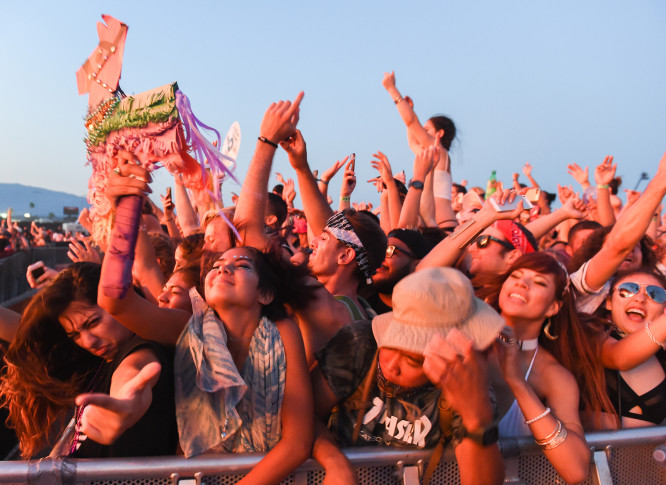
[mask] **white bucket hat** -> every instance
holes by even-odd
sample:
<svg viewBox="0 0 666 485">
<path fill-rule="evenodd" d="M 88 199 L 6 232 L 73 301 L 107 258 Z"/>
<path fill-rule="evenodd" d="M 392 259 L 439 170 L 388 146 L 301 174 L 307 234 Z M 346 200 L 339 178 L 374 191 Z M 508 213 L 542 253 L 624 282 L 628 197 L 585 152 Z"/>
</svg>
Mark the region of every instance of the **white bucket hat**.
<svg viewBox="0 0 666 485">
<path fill-rule="evenodd" d="M 490 305 L 475 297 L 470 280 L 457 270 L 450 268 L 431 268 L 408 275 L 395 286 L 393 293 L 393 311 L 375 317 L 372 322 L 373 331 L 378 347 L 388 347 L 416 353 L 423 354 L 426 344 L 437 334 L 444 337 L 454 327 L 473 341 L 475 349 L 484 350 L 493 342 L 504 325 L 504 321 Z"/>
</svg>

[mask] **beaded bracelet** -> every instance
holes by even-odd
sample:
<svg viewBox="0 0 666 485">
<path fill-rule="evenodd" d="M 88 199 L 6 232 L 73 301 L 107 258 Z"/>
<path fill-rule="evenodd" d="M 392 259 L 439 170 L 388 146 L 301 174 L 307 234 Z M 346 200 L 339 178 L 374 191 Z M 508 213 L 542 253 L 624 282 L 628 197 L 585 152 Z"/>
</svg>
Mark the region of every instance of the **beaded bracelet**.
<svg viewBox="0 0 666 485">
<path fill-rule="evenodd" d="M 536 422 L 545 417 L 549 414 L 551 413 L 551 408 L 547 407 L 545 411 L 543 413 L 536 417 L 530 420 L 526 420 L 523 422 L 527 425 L 529 425 Z"/>
<path fill-rule="evenodd" d="M 666 345 L 663 343 L 657 340 L 651 331 L 649 327 L 651 322 L 647 321 L 646 320 L 644 328 L 647 334 L 651 341 L 665 350 L 666 350 Z"/>
</svg>

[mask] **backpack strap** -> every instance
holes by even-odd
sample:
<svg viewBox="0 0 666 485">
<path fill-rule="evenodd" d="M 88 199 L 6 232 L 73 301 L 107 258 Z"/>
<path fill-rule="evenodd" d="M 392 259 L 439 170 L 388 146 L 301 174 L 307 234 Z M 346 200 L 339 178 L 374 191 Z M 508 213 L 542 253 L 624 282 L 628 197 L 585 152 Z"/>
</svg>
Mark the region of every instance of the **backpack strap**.
<svg viewBox="0 0 666 485">
<path fill-rule="evenodd" d="M 379 348 L 377 349 L 373 357 L 368 371 L 361 384 L 347 401 L 346 406 L 352 409 L 358 409 L 358 413 L 356 422 L 354 426 L 352 437 L 352 442 L 356 443 L 361 429 L 363 418 L 367 410 L 370 406 L 369 397 L 371 390 L 376 381 L 377 369 L 376 371 Z"/>
<path fill-rule="evenodd" d="M 425 472 L 423 480 L 423 485 L 428 485 L 443 455 L 446 443 L 452 438 L 452 428 L 451 424 L 453 417 L 453 410 L 449 403 L 444 398 L 440 393 L 440 397 L 438 401 L 439 417 L 439 424 L 441 432 L 439 441 L 434 449 Z"/>
</svg>

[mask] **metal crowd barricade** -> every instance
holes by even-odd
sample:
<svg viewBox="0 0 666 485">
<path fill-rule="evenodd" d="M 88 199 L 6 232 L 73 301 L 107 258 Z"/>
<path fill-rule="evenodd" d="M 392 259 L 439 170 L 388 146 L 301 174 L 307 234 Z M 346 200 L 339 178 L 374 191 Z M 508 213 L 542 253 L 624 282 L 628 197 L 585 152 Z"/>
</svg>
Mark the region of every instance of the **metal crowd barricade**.
<svg viewBox="0 0 666 485">
<path fill-rule="evenodd" d="M 262 454 L 210 455 L 187 459 L 180 457 L 136 458 L 93 460 L 50 459 L 0 462 L 0 483 L 51 485 L 67 484 L 114 485 L 224 485 L 236 483 L 262 458 Z M 590 474 L 584 484 L 610 485 L 639 484 L 666 484 L 666 467 L 655 459 L 666 441 L 666 426 L 590 433 L 586 437 L 594 453 L 590 468 Z M 422 471 L 430 456 L 430 452 L 389 449 L 356 448 L 344 450 L 357 471 L 360 483 L 364 485 L 419 485 Z M 531 485 L 537 485 L 565 483 L 553 469 L 531 439 L 501 440 L 501 445 L 507 471 L 505 483 Z M 324 472 L 314 460 L 308 460 L 282 483 L 286 485 L 319 485 L 323 480 Z M 449 449 L 442 459 L 432 479 L 431 484 L 454 484 L 459 482 L 458 470 L 453 452 Z"/>
</svg>

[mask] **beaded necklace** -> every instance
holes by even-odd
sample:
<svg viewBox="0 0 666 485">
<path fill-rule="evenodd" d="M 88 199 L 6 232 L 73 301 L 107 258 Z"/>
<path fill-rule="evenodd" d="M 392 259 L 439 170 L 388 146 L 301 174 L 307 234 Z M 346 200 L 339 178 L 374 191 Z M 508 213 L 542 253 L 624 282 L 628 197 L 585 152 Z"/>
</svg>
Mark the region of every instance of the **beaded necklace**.
<svg viewBox="0 0 666 485">
<path fill-rule="evenodd" d="M 79 442 L 80 432 L 80 423 L 81 419 L 85 406 L 76 406 L 75 415 L 75 423 L 74 434 L 72 444 L 70 448 L 69 455 L 73 454 L 77 450 L 77 446 Z M 101 370 L 105 363 L 104 360 L 100 365 L 86 388 L 84 392 L 86 393 L 91 391 L 96 383 L 98 377 Z"/>
</svg>

